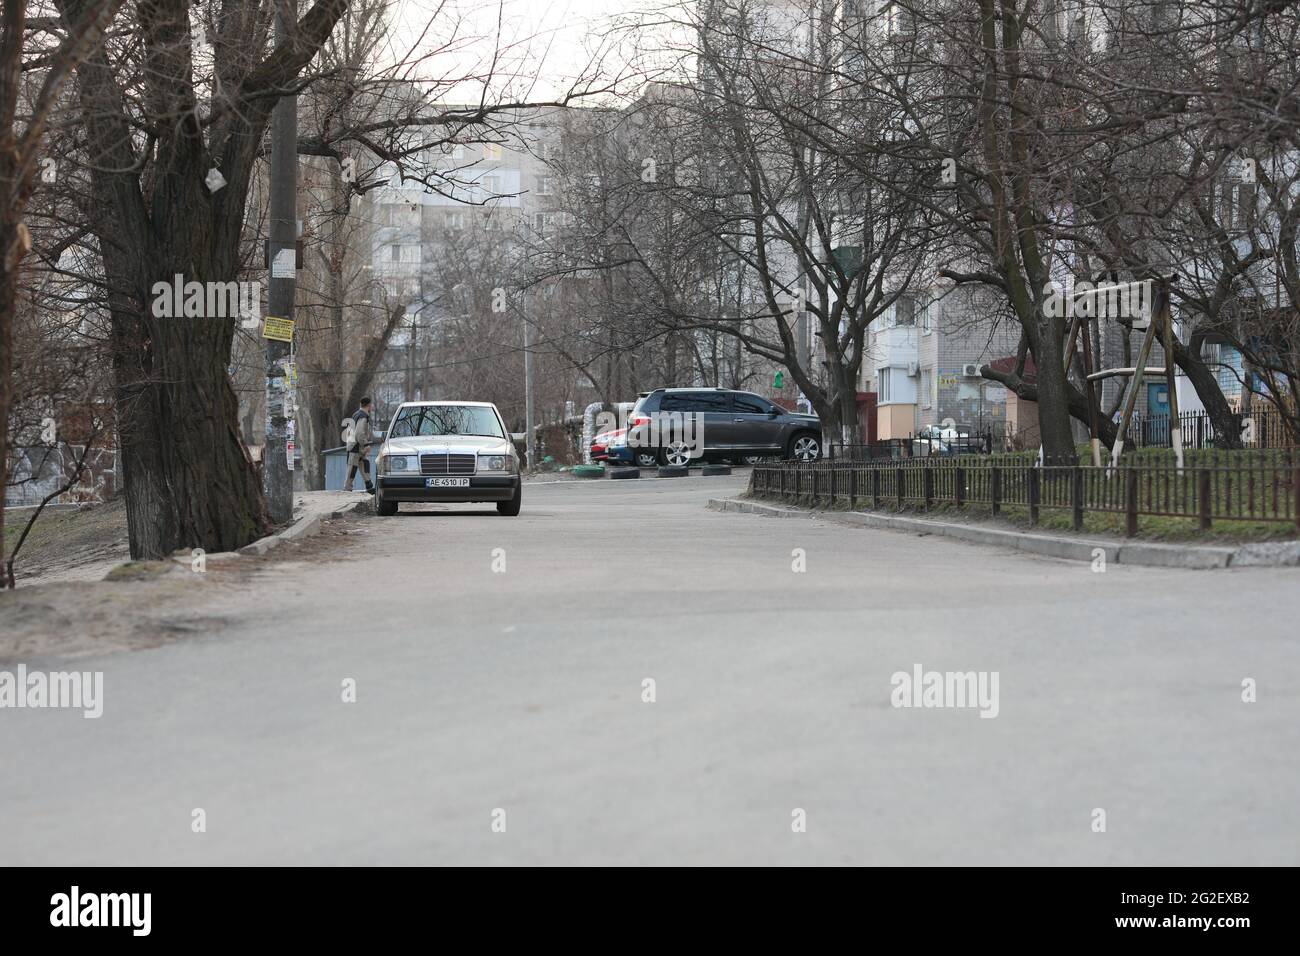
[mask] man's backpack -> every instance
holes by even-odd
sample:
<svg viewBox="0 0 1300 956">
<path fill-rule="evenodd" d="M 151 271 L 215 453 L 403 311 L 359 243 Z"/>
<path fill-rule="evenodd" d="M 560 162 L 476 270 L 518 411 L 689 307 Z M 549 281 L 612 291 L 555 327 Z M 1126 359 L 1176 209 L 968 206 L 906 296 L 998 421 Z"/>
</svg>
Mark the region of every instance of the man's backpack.
<svg viewBox="0 0 1300 956">
<path fill-rule="evenodd" d="M 342 431 L 342 439 L 347 451 L 352 452 L 355 448 L 354 436 L 356 424 L 355 418 L 349 417 L 343 420 Z"/>
</svg>

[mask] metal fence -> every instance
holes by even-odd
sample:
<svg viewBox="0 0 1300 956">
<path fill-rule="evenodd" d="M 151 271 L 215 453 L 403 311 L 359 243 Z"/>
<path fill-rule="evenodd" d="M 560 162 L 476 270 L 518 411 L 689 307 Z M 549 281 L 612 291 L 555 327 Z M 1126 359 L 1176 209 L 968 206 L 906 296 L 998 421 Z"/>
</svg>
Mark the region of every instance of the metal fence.
<svg viewBox="0 0 1300 956">
<path fill-rule="evenodd" d="M 1141 515 L 1197 520 L 1199 529 L 1209 529 L 1215 521 L 1288 522 L 1300 529 L 1300 451 L 1289 449 L 1266 452 L 1190 452 L 1182 470 L 1172 460 L 1132 459 L 1113 466 L 1072 463 L 1038 466 L 1032 458 L 1004 455 L 975 458 L 935 458 L 869 462 L 833 461 L 764 463 L 753 467 L 749 492 L 760 497 L 791 499 L 817 505 L 858 507 L 932 508 L 939 505 L 987 509 L 993 516 L 1012 508 L 1027 511 L 1031 524 L 1038 524 L 1043 510 L 1070 512 L 1074 529 L 1082 529 L 1086 513 L 1124 515 L 1127 535 L 1136 535 Z"/>
<path fill-rule="evenodd" d="M 962 436 L 945 439 L 926 432 L 913 436 L 881 440 L 868 444 L 828 443 L 827 457 L 839 461 L 864 462 L 921 458 L 955 457 L 960 455 L 1005 453 L 1015 449 L 1036 449 L 1040 441 L 1037 429 L 1022 435 L 1004 426 L 997 430 L 963 431 Z M 1248 449 L 1261 450 L 1296 448 L 1298 444 L 1285 419 L 1276 409 L 1265 406 L 1249 416 L 1233 413 L 1233 427 Z M 1167 415 L 1137 415 L 1130 421 L 1125 443 L 1129 449 L 1172 448 L 1171 416 Z M 1223 449 L 1226 444 L 1209 415 L 1203 411 L 1181 413 L 1178 417 L 1183 447 L 1195 450 Z"/>
<path fill-rule="evenodd" d="M 22 446 L 12 448 L 10 470 L 3 496 L 3 507 L 36 506 L 66 483 L 86 446 L 60 442 L 52 445 Z M 117 493 L 118 462 L 116 448 L 93 448 L 86 457 L 81 479 L 66 492 L 52 500 L 53 504 L 99 503 L 107 500 Z"/>
<path fill-rule="evenodd" d="M 858 462 L 920 458 L 936 458 L 962 455 L 991 453 L 995 446 L 995 438 L 992 433 L 981 433 L 946 439 L 941 439 L 922 436 L 881 440 L 868 444 L 853 444 L 831 443 L 827 445 L 827 457 L 832 460 Z"/>
<path fill-rule="evenodd" d="M 1288 428 L 1285 419 L 1274 409 L 1262 408 L 1247 416 L 1237 413 L 1233 413 L 1233 427 L 1246 445 L 1258 449 L 1276 449 L 1296 446 L 1295 437 Z M 1171 447 L 1171 415 L 1157 415 L 1135 416 L 1130 423 L 1126 441 L 1132 448 Z M 1208 414 L 1202 411 L 1181 413 L 1178 417 L 1184 447 L 1195 449 L 1222 448 L 1224 444 Z"/>
</svg>

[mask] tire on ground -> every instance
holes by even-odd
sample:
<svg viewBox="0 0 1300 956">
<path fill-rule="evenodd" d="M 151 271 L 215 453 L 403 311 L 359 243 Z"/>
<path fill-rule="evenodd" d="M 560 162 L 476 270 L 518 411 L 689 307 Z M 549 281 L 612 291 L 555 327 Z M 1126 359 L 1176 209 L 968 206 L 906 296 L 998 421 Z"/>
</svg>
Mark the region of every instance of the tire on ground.
<svg viewBox="0 0 1300 956">
<path fill-rule="evenodd" d="M 702 466 L 701 470 L 701 474 L 705 476 L 722 476 L 731 474 L 731 467 L 723 464 L 707 464 Z"/>
<path fill-rule="evenodd" d="M 520 480 L 516 486 L 514 495 L 511 499 L 503 501 L 496 502 L 496 506 L 498 513 L 504 516 L 516 516 L 520 513 L 522 497 L 522 480 Z"/>
<path fill-rule="evenodd" d="M 672 477 L 683 477 L 689 475 L 689 468 L 684 465 L 663 465 L 658 468 L 658 476 L 663 478 Z"/>
<path fill-rule="evenodd" d="M 640 477 L 640 469 L 633 466 L 627 467 L 615 467 L 607 469 L 607 474 L 610 479 L 636 479 Z"/>
</svg>

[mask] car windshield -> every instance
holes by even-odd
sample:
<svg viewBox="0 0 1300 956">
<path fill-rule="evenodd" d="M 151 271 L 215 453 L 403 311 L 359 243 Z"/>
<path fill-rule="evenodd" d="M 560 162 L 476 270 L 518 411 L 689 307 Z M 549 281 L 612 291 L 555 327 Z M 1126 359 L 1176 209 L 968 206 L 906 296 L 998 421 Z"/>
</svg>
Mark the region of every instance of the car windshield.
<svg viewBox="0 0 1300 956">
<path fill-rule="evenodd" d="M 389 434 L 390 438 L 421 436 L 463 435 L 505 438 L 497 414 L 491 407 L 460 405 L 433 405 L 429 406 L 412 406 L 400 409 Z"/>
</svg>

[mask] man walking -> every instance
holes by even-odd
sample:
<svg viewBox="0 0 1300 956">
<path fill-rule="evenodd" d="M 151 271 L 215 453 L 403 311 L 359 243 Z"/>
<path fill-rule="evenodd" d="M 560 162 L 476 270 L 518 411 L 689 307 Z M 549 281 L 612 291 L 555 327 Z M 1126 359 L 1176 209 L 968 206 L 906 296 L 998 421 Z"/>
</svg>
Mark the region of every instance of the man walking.
<svg viewBox="0 0 1300 956">
<path fill-rule="evenodd" d="M 356 472 L 360 466 L 367 493 L 374 494 L 376 490 L 370 475 L 368 455 L 374 439 L 370 415 L 372 404 L 370 397 L 363 397 L 359 408 L 350 419 L 351 429 L 344 428 L 348 435 L 346 444 L 347 456 L 347 469 L 344 491 L 351 491 Z"/>
</svg>

